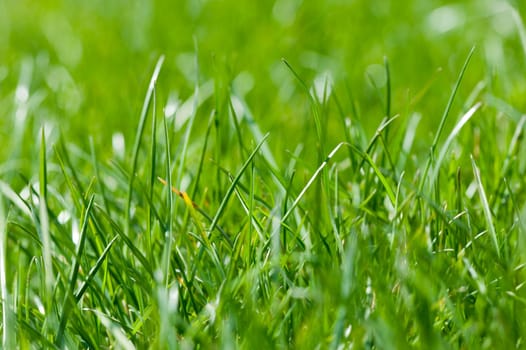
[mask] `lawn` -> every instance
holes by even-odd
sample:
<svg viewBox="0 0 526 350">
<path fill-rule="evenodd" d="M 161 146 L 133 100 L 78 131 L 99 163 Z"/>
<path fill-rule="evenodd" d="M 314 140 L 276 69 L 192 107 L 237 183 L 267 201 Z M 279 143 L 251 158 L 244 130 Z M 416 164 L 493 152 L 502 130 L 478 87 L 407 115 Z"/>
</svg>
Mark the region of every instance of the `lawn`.
<svg viewBox="0 0 526 350">
<path fill-rule="evenodd" d="M 245 2 L 228 0 L 140 1 L 7 0 L 0 3 L 0 271 L 2 348 L 101 349 L 281 349 L 510 349 L 526 347 L 526 98 L 526 5 L 520 0 L 409 1 L 379 0 L 286 0 Z"/>
</svg>

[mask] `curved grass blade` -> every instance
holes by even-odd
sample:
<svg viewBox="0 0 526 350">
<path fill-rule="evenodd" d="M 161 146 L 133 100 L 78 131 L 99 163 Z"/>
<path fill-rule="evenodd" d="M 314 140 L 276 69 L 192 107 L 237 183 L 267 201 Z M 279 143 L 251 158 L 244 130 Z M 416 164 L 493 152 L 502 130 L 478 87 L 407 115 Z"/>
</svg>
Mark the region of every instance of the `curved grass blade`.
<svg viewBox="0 0 526 350">
<path fill-rule="evenodd" d="M 482 104 L 479 102 L 471 108 L 463 115 L 450 134 L 442 146 L 438 157 L 434 165 L 433 171 L 430 178 L 429 183 L 430 186 L 433 186 L 437 178 L 441 165 L 450 146 L 452 142 L 464 126 L 472 117 L 481 106 Z"/>
<path fill-rule="evenodd" d="M 489 207 L 489 203 L 481 180 L 480 171 L 476 164 L 472 156 L 471 161 L 476 182 L 480 198 L 489 232 L 496 250 L 498 258 L 500 254 L 499 244 L 494 223 L 492 217 L 491 210 Z"/>
</svg>

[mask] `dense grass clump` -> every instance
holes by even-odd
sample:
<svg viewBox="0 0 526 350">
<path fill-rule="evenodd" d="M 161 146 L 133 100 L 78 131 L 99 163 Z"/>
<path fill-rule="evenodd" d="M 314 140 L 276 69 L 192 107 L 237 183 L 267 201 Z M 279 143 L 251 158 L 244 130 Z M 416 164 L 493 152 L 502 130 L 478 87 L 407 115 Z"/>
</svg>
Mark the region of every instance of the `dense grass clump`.
<svg viewBox="0 0 526 350">
<path fill-rule="evenodd" d="M 0 6 L 8 45 L 0 71 L 0 139 L 0 278 L 3 348 L 152 348 L 341 349 L 523 348 L 526 340 L 526 217 L 524 80 L 525 36 L 520 4 L 484 1 L 444 6 L 414 0 L 401 10 L 391 1 L 316 4 L 282 0 L 245 7 L 237 2 L 187 2 L 181 15 L 163 1 L 134 5 L 94 3 L 88 5 L 48 2 L 30 9 L 12 1 Z M 181 35 L 178 42 L 169 29 L 172 18 L 174 29 Z M 94 31 L 86 16 L 102 29 Z M 363 48 L 361 58 L 352 54 Z M 121 65 L 126 56 L 130 67 Z M 378 24 L 384 31 L 378 39 Z"/>
</svg>

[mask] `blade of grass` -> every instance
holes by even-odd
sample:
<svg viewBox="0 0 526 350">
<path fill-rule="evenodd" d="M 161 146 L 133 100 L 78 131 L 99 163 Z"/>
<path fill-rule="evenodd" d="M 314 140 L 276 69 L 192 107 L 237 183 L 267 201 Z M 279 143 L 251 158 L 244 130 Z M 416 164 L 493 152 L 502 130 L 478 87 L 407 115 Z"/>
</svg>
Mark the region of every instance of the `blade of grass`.
<svg viewBox="0 0 526 350">
<path fill-rule="evenodd" d="M 40 231 L 42 242 L 42 252 L 44 264 L 44 268 L 46 291 L 45 298 L 47 315 L 51 315 L 52 297 L 53 293 L 54 277 L 52 262 L 52 252 L 50 232 L 48 211 L 47 206 L 47 161 L 45 132 L 43 127 L 41 131 L 40 160 L 39 177 L 39 187 L 40 191 L 39 206 L 39 211 Z"/>
<path fill-rule="evenodd" d="M 162 269 L 164 274 L 164 278 L 163 282 L 166 288 L 168 288 L 172 246 L 173 214 L 173 197 L 171 189 L 172 187 L 171 162 L 170 148 L 170 141 L 168 133 L 168 128 L 166 118 L 163 118 L 164 139 L 165 145 L 165 155 L 166 153 L 165 162 L 166 160 L 165 174 L 168 187 L 166 203 L 167 207 L 167 227 L 165 231 Z"/>
<path fill-rule="evenodd" d="M 125 333 L 121 327 L 114 321 L 107 316 L 102 312 L 98 310 L 90 310 L 95 314 L 107 331 L 108 333 L 112 335 L 120 346 L 121 349 L 128 350 L 134 350 L 136 349 L 132 342 L 128 339 Z"/>
<path fill-rule="evenodd" d="M 389 118 L 391 114 L 391 77 L 388 58 L 385 55 L 384 60 L 384 64 L 386 75 L 386 117 Z M 387 142 L 388 137 L 387 134 L 387 130 L 386 132 L 385 138 Z"/>
<path fill-rule="evenodd" d="M 310 187 L 314 182 L 321 172 L 326 166 L 334 155 L 340 148 L 347 144 L 342 142 L 336 146 L 322 163 L 311 177 L 307 183 L 291 205 L 286 213 L 281 217 L 281 223 L 284 223 L 298 205 L 302 198 Z"/>
<path fill-rule="evenodd" d="M 151 134 L 150 155 L 150 175 L 147 192 L 148 198 L 147 220 L 146 239 L 146 248 L 148 252 L 153 253 L 152 246 L 152 228 L 154 220 L 153 219 L 156 215 L 155 211 L 153 197 L 154 199 L 154 186 L 156 173 L 157 145 L 157 116 L 155 111 L 152 116 Z M 148 254 L 150 261 L 153 261 L 153 257 L 152 254 Z"/>
<path fill-rule="evenodd" d="M 0 180 L 0 193 L 2 193 L 4 197 L 10 201 L 15 207 L 28 217 L 30 218 L 32 217 L 31 208 L 25 200 L 21 198 L 19 194 L 14 191 L 9 184 L 5 182 Z"/>
<path fill-rule="evenodd" d="M 311 107 L 314 119 L 315 127 L 316 131 L 317 139 L 319 143 L 318 148 L 318 157 L 320 162 L 325 152 L 325 140 L 321 121 L 320 108 L 320 104 L 315 97 L 313 93 L 311 93 L 307 85 L 286 59 L 282 58 L 282 61 L 286 66 L 292 73 L 295 78 L 297 79 L 301 86 L 305 91 L 311 103 Z"/>
<path fill-rule="evenodd" d="M 487 198 L 486 193 L 483 186 L 480 174 L 480 170 L 479 170 L 473 157 L 471 157 L 472 166 L 480 198 L 489 232 L 493 242 L 498 257 L 500 257 L 500 249 L 495 227 L 492 216 L 491 209 L 489 208 L 489 204 Z"/>
<path fill-rule="evenodd" d="M 2 349 L 11 349 L 15 347 L 15 329 L 11 299 L 7 285 L 7 269 L 6 265 L 7 259 L 7 245 L 7 217 L 5 214 L 4 200 L 2 196 L 0 196 L 0 287 L 2 302 Z"/>
<path fill-rule="evenodd" d="M 95 172 L 96 180 L 97 178 L 98 189 L 101 195 L 104 205 L 105 209 L 109 214 L 111 217 L 111 213 L 109 204 L 108 200 L 102 179 L 96 156 L 96 153 L 94 144 L 93 137 L 90 137 L 89 139 L 91 155 L 93 166 Z"/>
<path fill-rule="evenodd" d="M 470 51 L 462 67 L 456 82 L 454 86 L 445 109 L 436 132 L 432 143 L 429 152 L 429 157 L 426 163 L 420 182 L 419 189 L 421 193 L 426 182 L 428 173 L 432 163 L 435 157 L 435 151 L 444 128 L 454 101 L 458 90 L 460 86 L 467 68 L 475 50 L 474 46 Z"/>
<path fill-rule="evenodd" d="M 453 141 L 464 126 L 472 117 L 481 106 L 481 102 L 479 102 L 472 107 L 463 115 L 455 126 L 442 146 L 438 157 L 436 161 L 431 175 L 428 182 L 429 186 L 433 186 L 440 170 L 441 165 L 450 146 Z"/>
<path fill-rule="evenodd" d="M 77 292 L 74 293 L 75 301 L 78 303 L 86 291 L 94 277 L 97 272 L 104 262 L 113 245 L 117 240 L 120 236 L 115 236 L 108 244 L 100 256 L 97 260 L 95 264 L 90 270 L 85 280 L 80 287 Z"/>
<path fill-rule="evenodd" d="M 67 289 L 62 306 L 62 313 L 56 337 L 56 343 L 60 348 L 63 344 L 64 340 L 64 331 L 67 324 L 68 318 L 73 305 L 69 305 L 73 296 L 73 292 L 75 287 L 80 266 L 80 262 L 84 249 L 87 234 L 87 230 L 94 198 L 94 196 L 92 195 L 83 214 L 83 223 L 80 232 L 80 238 L 75 255 L 73 258 L 73 265 L 70 272 L 68 288 Z"/>
<path fill-rule="evenodd" d="M 131 206 L 133 190 L 133 184 L 137 167 L 138 156 L 147 117 L 152 98 L 157 80 L 164 61 L 164 54 L 158 60 L 151 78 L 146 94 L 141 112 L 132 152 L 132 165 L 130 173 L 130 177 L 128 187 L 128 195 L 126 203 L 125 216 L 125 233 L 127 237 L 129 235 L 131 215 Z"/>
</svg>

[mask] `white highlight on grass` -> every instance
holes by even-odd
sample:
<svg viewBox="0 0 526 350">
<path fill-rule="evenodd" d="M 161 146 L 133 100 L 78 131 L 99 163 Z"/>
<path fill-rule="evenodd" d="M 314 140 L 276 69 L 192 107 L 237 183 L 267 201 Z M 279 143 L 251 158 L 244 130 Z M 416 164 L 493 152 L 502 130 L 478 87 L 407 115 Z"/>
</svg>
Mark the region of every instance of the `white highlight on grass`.
<svg viewBox="0 0 526 350">
<path fill-rule="evenodd" d="M 125 153 L 125 140 L 124 136 L 121 132 L 117 132 L 112 135 L 112 146 L 113 152 L 116 157 L 120 159 L 124 159 Z"/>
<path fill-rule="evenodd" d="M 17 103 L 26 103 L 29 97 L 29 90 L 28 86 L 24 84 L 21 84 L 17 86 L 15 93 L 15 99 Z"/>
<path fill-rule="evenodd" d="M 190 176 L 187 174 L 186 174 L 182 176 L 180 184 L 178 185 L 180 191 L 187 192 L 190 186 L 191 182 L 191 176 Z"/>
<path fill-rule="evenodd" d="M 172 118 L 175 114 L 179 106 L 179 100 L 176 92 L 171 92 L 169 96 L 166 104 L 163 110 L 165 118 Z"/>
<path fill-rule="evenodd" d="M 345 338 L 347 338 L 351 335 L 352 329 L 352 325 L 350 325 L 345 329 L 344 334 Z"/>
<path fill-rule="evenodd" d="M 197 101 L 197 105 L 196 103 L 194 93 L 181 105 L 180 105 L 175 114 L 175 121 L 174 126 L 176 131 L 180 130 L 183 125 L 188 121 L 191 116 L 195 113 L 194 108 L 198 108 L 202 103 L 212 96 L 214 89 L 214 83 L 211 79 L 199 87 L 198 91 Z"/>
<path fill-rule="evenodd" d="M 311 94 L 316 97 L 318 101 L 323 103 L 327 101 L 331 95 L 332 91 L 333 82 L 334 82 L 331 72 L 325 71 L 315 77 L 311 90 Z"/>
<path fill-rule="evenodd" d="M 453 141 L 467 122 L 470 120 L 477 110 L 481 107 L 482 103 L 478 102 L 466 112 L 455 126 L 444 143 L 441 149 L 433 170 L 429 183 L 432 186 L 435 182 L 439 172 L 441 165 L 450 146 Z"/>
<path fill-rule="evenodd" d="M 245 71 L 244 71 L 237 75 L 232 84 L 233 86 L 234 91 L 236 95 L 241 97 L 242 99 L 249 92 L 251 91 L 255 84 L 253 76 L 249 73 Z"/>
<path fill-rule="evenodd" d="M 39 205 L 40 201 L 39 194 L 39 183 L 38 181 L 33 185 L 27 185 L 21 190 L 19 194 L 20 198 L 24 200 L 25 201 L 31 201 L 34 205 Z"/>
<path fill-rule="evenodd" d="M 0 180 L 0 193 L 1 193 L 13 204 L 17 207 L 25 214 L 29 217 L 33 217 L 30 209 L 16 192 L 6 183 Z"/>
<path fill-rule="evenodd" d="M 406 134 L 403 140 L 403 143 L 402 148 L 404 152 L 404 153 L 409 154 L 411 150 L 416 133 L 417 127 L 422 117 L 421 113 L 416 112 L 414 113 L 413 113 L 409 122 Z"/>
<path fill-rule="evenodd" d="M 465 195 L 468 197 L 466 198 L 472 199 L 475 194 L 477 191 L 477 183 L 474 181 L 472 181 L 468 186 L 465 192 Z"/>
<path fill-rule="evenodd" d="M 216 303 L 207 303 L 205 307 L 205 309 L 209 316 L 209 319 L 210 323 L 214 323 L 216 316 L 216 310 L 217 306 Z"/>
<path fill-rule="evenodd" d="M 41 315 L 45 315 L 46 313 L 46 311 L 41 299 L 40 298 L 39 296 L 35 295 L 33 299 L 34 304 L 38 307 L 37 308 Z"/>
<path fill-rule="evenodd" d="M 126 350 L 133 350 L 136 348 L 131 341 L 127 338 L 125 333 L 119 325 L 112 320 L 102 312 L 98 310 L 91 310 L 96 314 L 98 318 L 106 329 L 111 333 L 117 342 L 120 346 L 119 347 Z"/>
<path fill-rule="evenodd" d="M 71 219 L 71 215 L 69 211 L 67 210 L 62 210 L 59 214 L 57 218 L 57 220 L 60 224 L 64 225 L 65 224 Z"/>
<path fill-rule="evenodd" d="M 80 235 L 79 224 L 77 220 L 73 220 L 72 224 L 71 235 L 72 241 L 75 245 L 77 247 L 80 241 Z"/>
<path fill-rule="evenodd" d="M 484 296 L 487 292 L 487 288 L 483 280 L 479 275 L 473 266 L 467 258 L 463 258 L 464 265 L 466 266 L 467 270 L 473 279 L 476 283 L 479 291 Z"/>
<path fill-rule="evenodd" d="M 29 186 L 25 186 L 20 192 L 19 194 L 20 198 L 26 201 L 29 200 L 31 192 Z"/>
<path fill-rule="evenodd" d="M 15 118 L 17 122 L 17 125 L 20 125 L 24 123 L 27 115 L 28 110 L 26 105 L 23 105 L 18 108 L 15 113 Z"/>
<path fill-rule="evenodd" d="M 168 311 L 171 312 L 177 312 L 177 310 L 179 302 L 179 290 L 177 286 L 173 285 L 169 288 L 168 293 L 167 303 Z"/>
<path fill-rule="evenodd" d="M 234 112 L 236 117 L 238 121 L 241 121 L 243 118 L 245 114 L 245 109 L 243 104 L 239 98 L 237 96 L 233 95 L 231 97 L 231 101 Z"/>
<path fill-rule="evenodd" d="M 395 206 L 391 202 L 389 198 L 390 197 L 386 195 L 384 198 L 384 205 L 388 213 L 388 220 L 391 221 L 396 217 L 396 210 Z"/>
<path fill-rule="evenodd" d="M 465 19 L 465 14 L 460 7 L 455 6 L 451 5 L 447 5 L 438 8 L 431 12 L 431 14 L 426 18 L 426 22 L 428 30 L 433 34 L 442 34 L 454 29 L 460 26 L 464 23 Z"/>
<path fill-rule="evenodd" d="M 408 123 L 402 145 L 402 151 L 400 152 L 400 156 L 397 165 L 397 167 L 401 169 L 405 169 L 406 163 L 408 158 L 411 153 L 411 151 L 415 138 L 418 125 L 422 119 L 422 115 L 418 112 L 414 112 L 411 116 Z"/>
</svg>

